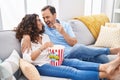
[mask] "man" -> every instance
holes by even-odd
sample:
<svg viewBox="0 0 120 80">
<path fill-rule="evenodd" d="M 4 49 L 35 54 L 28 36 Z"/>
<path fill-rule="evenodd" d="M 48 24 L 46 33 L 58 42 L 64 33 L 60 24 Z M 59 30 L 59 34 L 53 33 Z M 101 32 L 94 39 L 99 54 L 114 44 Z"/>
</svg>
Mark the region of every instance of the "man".
<svg viewBox="0 0 120 80">
<path fill-rule="evenodd" d="M 45 27 L 45 33 L 49 36 L 51 41 L 55 44 L 61 45 L 65 46 L 65 50 L 64 57 L 67 58 L 76 58 L 87 61 L 101 63 L 105 63 L 109 61 L 107 55 L 110 54 L 118 54 L 116 53 L 120 52 L 120 48 L 99 48 L 89 47 L 81 44 L 77 44 L 76 45 L 77 41 L 71 27 L 70 26 L 70 25 L 64 22 L 60 21 L 57 19 L 56 18 L 56 11 L 54 7 L 49 5 L 48 5 L 44 7 L 41 11 L 45 24 L 46 22 Z M 30 40 L 29 36 L 25 35 L 24 34 L 25 41 L 23 43 L 22 48 L 23 46 L 22 51 L 24 51 L 24 49 L 30 45 Z"/>
</svg>

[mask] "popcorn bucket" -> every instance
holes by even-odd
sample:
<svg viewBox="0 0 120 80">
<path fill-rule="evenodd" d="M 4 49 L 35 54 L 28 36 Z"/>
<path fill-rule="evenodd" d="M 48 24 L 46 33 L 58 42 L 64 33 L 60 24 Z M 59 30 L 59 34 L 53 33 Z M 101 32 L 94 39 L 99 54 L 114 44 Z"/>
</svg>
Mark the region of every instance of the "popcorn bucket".
<svg viewBox="0 0 120 80">
<path fill-rule="evenodd" d="M 64 57 L 64 46 L 60 45 L 54 45 L 54 46 L 49 48 L 48 51 L 50 60 L 50 64 L 54 66 L 58 66 L 61 65 Z"/>
</svg>

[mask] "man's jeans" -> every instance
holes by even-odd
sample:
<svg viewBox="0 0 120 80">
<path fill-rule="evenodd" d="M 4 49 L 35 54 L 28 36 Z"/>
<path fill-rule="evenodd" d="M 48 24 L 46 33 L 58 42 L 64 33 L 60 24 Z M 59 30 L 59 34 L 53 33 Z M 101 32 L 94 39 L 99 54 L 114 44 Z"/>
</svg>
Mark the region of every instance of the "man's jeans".
<svg viewBox="0 0 120 80">
<path fill-rule="evenodd" d="M 93 62 L 100 63 L 104 63 L 109 62 L 109 60 L 107 56 L 110 52 L 109 48 L 99 48 L 88 46 L 86 46 L 81 44 L 77 44 L 74 46 L 73 47 L 70 52 L 65 58 L 75 58 L 85 61 Z"/>
</svg>

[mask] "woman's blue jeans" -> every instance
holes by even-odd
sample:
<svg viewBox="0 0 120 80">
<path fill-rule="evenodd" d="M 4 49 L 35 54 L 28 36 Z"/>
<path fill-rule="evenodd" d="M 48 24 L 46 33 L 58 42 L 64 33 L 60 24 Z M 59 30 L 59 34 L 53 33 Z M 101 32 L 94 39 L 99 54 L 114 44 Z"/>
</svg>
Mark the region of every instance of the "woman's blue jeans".
<svg viewBox="0 0 120 80">
<path fill-rule="evenodd" d="M 42 66 L 38 66 L 38 64 L 36 67 L 40 74 L 46 76 L 51 76 L 55 77 L 68 78 L 74 80 L 99 80 L 99 71 L 98 67 L 99 69 L 99 64 L 97 63 L 88 62 L 77 60 L 79 59 L 64 59 L 64 60 L 61 66 L 53 66 L 49 64 L 46 64 Z"/>
<path fill-rule="evenodd" d="M 84 61 L 95 62 L 100 63 L 104 63 L 109 62 L 109 60 L 107 56 L 110 52 L 109 48 L 100 48 L 88 46 L 86 46 L 82 44 L 75 44 L 77 45 L 73 46 L 70 52 L 65 58 L 76 58 Z"/>
</svg>

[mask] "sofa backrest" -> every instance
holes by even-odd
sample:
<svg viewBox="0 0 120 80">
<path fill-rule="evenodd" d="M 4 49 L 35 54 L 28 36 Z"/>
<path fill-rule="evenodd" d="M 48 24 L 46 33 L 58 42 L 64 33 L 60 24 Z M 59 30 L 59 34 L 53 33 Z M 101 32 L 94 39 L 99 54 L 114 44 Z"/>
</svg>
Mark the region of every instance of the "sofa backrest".
<svg viewBox="0 0 120 80">
<path fill-rule="evenodd" d="M 100 14 L 95 15 L 83 16 L 75 17 L 74 19 L 78 20 L 84 23 L 91 33 L 96 40 L 97 38 L 98 37 L 101 26 L 101 25 L 105 25 L 106 22 L 109 22 L 109 20 L 108 16 L 102 13 Z"/>
<path fill-rule="evenodd" d="M 5 59 L 11 54 L 14 49 L 20 54 L 21 57 L 20 45 L 20 41 L 19 43 L 18 39 L 16 39 L 15 34 L 15 32 L 10 30 L 2 30 L 4 31 L 0 31 L 0 59 L 4 60 Z"/>
<path fill-rule="evenodd" d="M 71 20 L 68 21 L 68 22 L 71 26 L 74 33 L 75 33 L 76 39 L 77 39 L 79 44 L 91 45 L 92 44 L 96 41 L 95 40 L 93 36 L 89 30 L 84 23 L 78 20 L 71 19 Z"/>
</svg>

